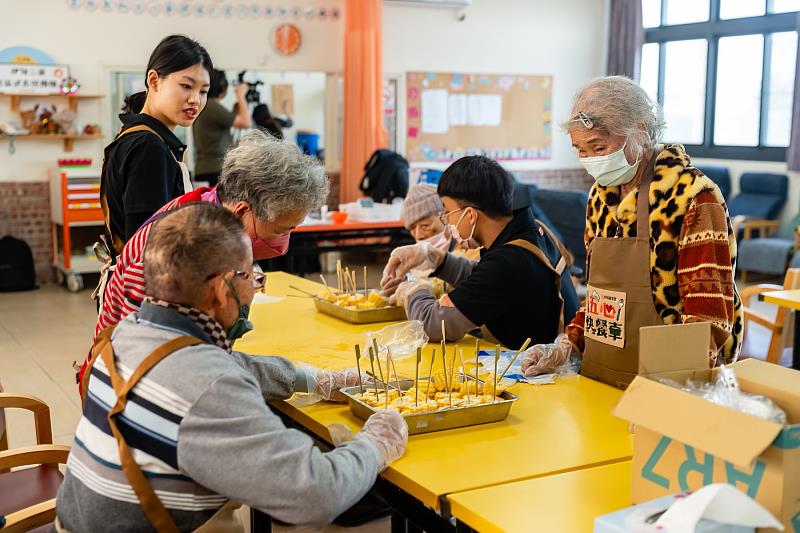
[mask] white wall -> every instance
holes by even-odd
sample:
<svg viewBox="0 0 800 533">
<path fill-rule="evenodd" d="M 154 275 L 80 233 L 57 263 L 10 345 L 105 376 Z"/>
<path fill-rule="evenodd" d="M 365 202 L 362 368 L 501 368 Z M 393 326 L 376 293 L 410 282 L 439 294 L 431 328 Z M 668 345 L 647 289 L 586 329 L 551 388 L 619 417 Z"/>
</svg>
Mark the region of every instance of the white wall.
<svg viewBox="0 0 800 533">
<path fill-rule="evenodd" d="M 42 49 L 58 62 L 68 64 L 74 77 L 79 80 L 85 93 L 108 93 L 108 72 L 114 68 L 145 68 L 150 52 L 162 37 L 174 33 L 186 34 L 200 41 L 208 50 L 217 68 L 234 69 L 257 68 L 279 71 L 341 71 L 343 62 L 343 16 L 337 20 L 291 19 L 303 32 L 303 43 L 299 53 L 289 58 L 278 56 L 269 45 L 270 33 L 281 19 L 277 17 L 252 19 L 167 16 L 151 16 L 147 14 L 88 12 L 83 8 L 71 9 L 64 0 L 1 0 L 0 5 L 0 49 L 17 45 L 27 45 Z M 105 128 L 103 140 L 76 142 L 75 151 L 64 155 L 61 143 L 53 141 L 18 141 L 16 155 L 9 156 L 7 140 L 0 140 L 0 180 L 20 180 L 43 179 L 43 172 L 60 157 L 93 157 L 98 165 L 102 155 L 102 148 L 112 133 L 109 126 L 110 106 L 107 100 L 81 103 L 77 123 L 98 122 Z M 9 98 L 0 96 L 0 120 L 19 120 L 18 115 L 9 113 Z M 342 8 L 345 0 L 315 0 L 312 5 Z M 286 0 L 280 5 L 304 7 L 310 3 L 297 0 Z M 27 108 L 31 102 L 24 101 L 23 107 Z"/>
<path fill-rule="evenodd" d="M 789 185 L 786 203 L 780 215 L 780 221 L 786 222 L 796 215 L 800 207 L 800 172 L 788 172 L 786 162 L 742 161 L 698 158 L 691 161 L 694 165 L 701 167 L 705 164 L 728 166 L 731 175 L 732 185 L 731 195 L 737 194 L 739 190 L 739 178 L 743 172 L 764 172 L 786 174 L 789 179 Z"/>
<path fill-rule="evenodd" d="M 384 72 L 388 75 L 416 71 L 479 73 L 541 74 L 553 76 L 553 155 L 552 160 L 508 163 L 509 168 L 561 168 L 577 166 L 577 160 L 568 138 L 556 125 L 568 117 L 573 97 L 580 87 L 595 77 L 603 74 L 605 65 L 607 3 L 603 0 L 475 0 L 466 10 L 466 19 L 462 22 L 456 21 L 455 10 L 395 4 L 383 5 Z M 405 125 L 400 123 L 398 129 L 404 142 Z M 401 105 L 399 116 L 405 117 L 405 108 Z"/>
</svg>

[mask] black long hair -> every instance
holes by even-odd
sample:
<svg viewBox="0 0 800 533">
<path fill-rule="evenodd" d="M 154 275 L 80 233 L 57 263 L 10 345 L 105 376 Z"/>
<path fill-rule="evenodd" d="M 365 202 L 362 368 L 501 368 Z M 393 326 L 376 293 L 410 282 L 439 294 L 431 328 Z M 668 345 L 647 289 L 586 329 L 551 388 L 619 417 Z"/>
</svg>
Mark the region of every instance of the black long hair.
<svg viewBox="0 0 800 533">
<path fill-rule="evenodd" d="M 163 39 L 151 53 L 145 73 L 145 83 L 147 87 L 147 73 L 152 70 L 156 71 L 160 78 L 201 63 L 208 72 L 210 77 L 213 77 L 214 67 L 209 54 L 201 44 L 191 38 L 181 35 L 171 35 Z M 146 91 L 142 91 L 126 97 L 122 110 L 127 113 L 139 113 L 143 107 L 146 99 Z"/>
</svg>

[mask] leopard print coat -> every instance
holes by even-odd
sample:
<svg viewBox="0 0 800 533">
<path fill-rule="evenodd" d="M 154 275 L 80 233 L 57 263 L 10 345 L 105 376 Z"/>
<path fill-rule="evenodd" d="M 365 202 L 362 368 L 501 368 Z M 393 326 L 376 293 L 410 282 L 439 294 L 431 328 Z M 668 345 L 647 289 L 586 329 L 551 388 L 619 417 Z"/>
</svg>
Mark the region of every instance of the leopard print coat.
<svg viewBox="0 0 800 533">
<path fill-rule="evenodd" d="M 736 250 L 736 241 L 725 202 L 717 186 L 698 169 L 693 166 L 682 145 L 666 145 L 661 148 L 655 162 L 655 173 L 650 190 L 650 260 L 652 295 L 656 310 L 666 324 L 708 321 L 712 323 L 712 338 L 710 350 L 710 366 L 736 361 L 740 349 L 743 330 L 742 303 L 734 282 Z M 590 191 L 585 232 L 585 243 L 588 250 L 594 237 L 636 236 L 636 210 L 638 190 L 632 191 L 620 199 L 620 186 L 601 187 L 596 183 Z M 582 312 L 572 326 L 582 322 Z"/>
</svg>

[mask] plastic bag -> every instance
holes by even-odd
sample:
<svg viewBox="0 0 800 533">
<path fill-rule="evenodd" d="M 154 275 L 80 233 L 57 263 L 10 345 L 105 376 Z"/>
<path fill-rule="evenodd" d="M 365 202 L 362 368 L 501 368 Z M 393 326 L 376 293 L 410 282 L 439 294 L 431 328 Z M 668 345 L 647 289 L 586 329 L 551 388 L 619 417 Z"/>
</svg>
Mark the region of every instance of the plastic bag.
<svg viewBox="0 0 800 533">
<path fill-rule="evenodd" d="M 719 368 L 717 378 L 714 383 L 706 382 L 695 382 L 689 379 L 684 386 L 672 380 L 663 378 L 658 380 L 662 383 L 701 397 L 710 402 L 730 408 L 749 415 L 782 425 L 787 423 L 786 413 L 770 399 L 763 396 L 741 391 L 733 369 L 725 366 Z"/>
<path fill-rule="evenodd" d="M 365 333 L 366 346 L 361 357 L 368 360 L 368 348 L 373 346 L 373 338 L 377 343 L 379 353 L 375 355 L 385 359 L 387 348 L 391 348 L 391 356 L 393 360 L 400 360 L 415 356 L 417 349 L 423 347 L 428 341 L 428 337 L 424 330 L 423 322 L 415 320 L 390 325 L 374 332 Z"/>
</svg>

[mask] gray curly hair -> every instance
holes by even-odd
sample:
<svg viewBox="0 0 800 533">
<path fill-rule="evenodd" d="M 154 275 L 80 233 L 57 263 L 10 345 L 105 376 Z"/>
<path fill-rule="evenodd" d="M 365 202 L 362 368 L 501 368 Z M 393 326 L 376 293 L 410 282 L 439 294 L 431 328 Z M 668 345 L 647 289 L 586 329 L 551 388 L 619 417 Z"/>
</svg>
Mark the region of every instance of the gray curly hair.
<svg viewBox="0 0 800 533">
<path fill-rule="evenodd" d="M 222 203 L 248 202 L 258 219 L 271 221 L 283 214 L 293 211 L 309 211 L 319 208 L 326 202 L 329 190 L 329 182 L 319 161 L 302 153 L 296 145 L 275 138 L 262 130 L 252 130 L 242 136 L 238 145 L 227 152 L 224 158 L 217 191 Z"/>
<path fill-rule="evenodd" d="M 661 109 L 636 82 L 624 76 L 608 76 L 594 79 L 581 89 L 575 98 L 570 119 L 561 125 L 564 129 L 569 130 L 579 127 L 590 127 L 606 131 L 611 134 L 628 138 L 628 148 L 639 157 L 648 149 L 656 147 L 661 139 L 665 126 Z"/>
</svg>

